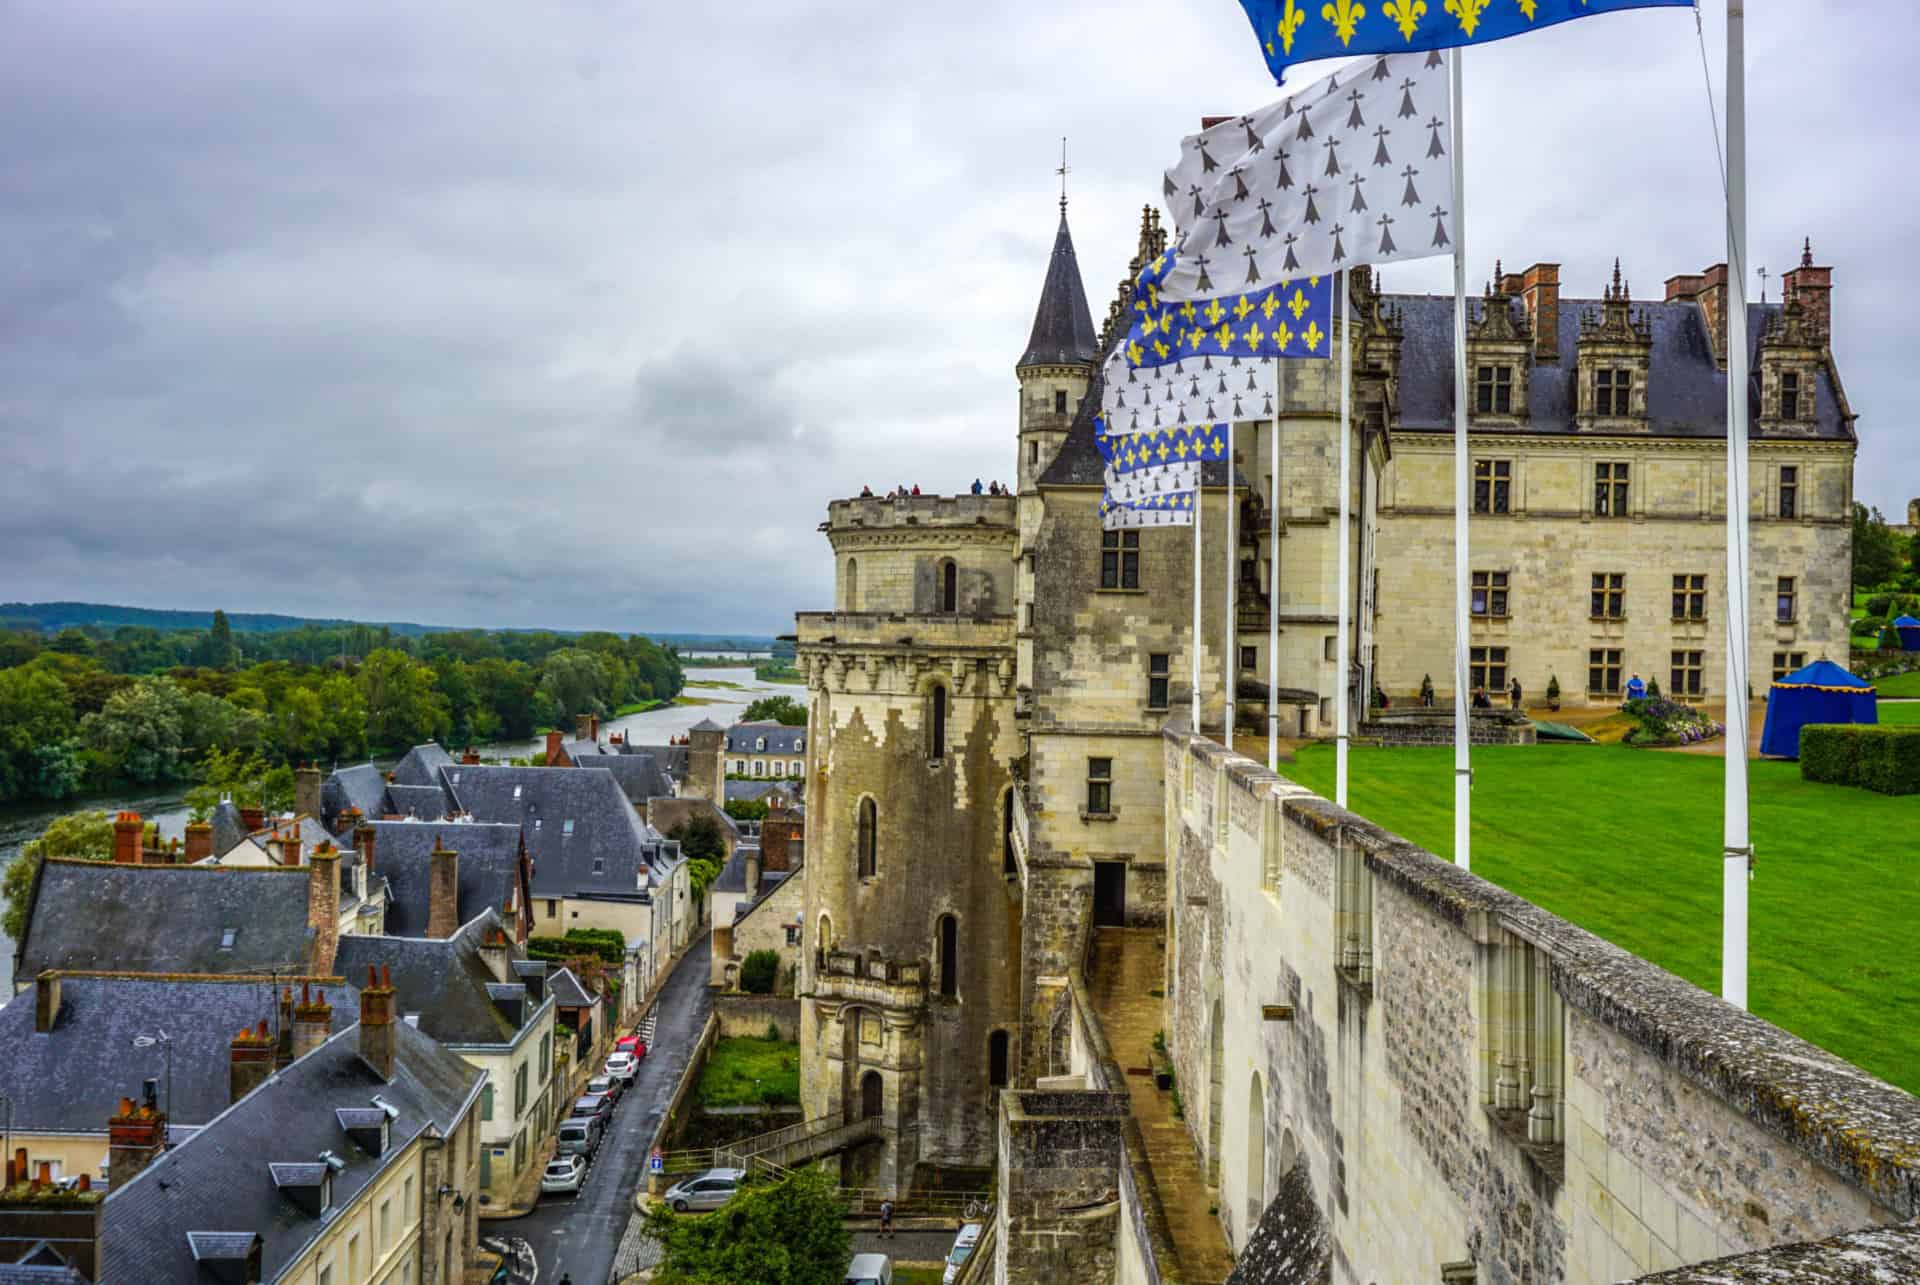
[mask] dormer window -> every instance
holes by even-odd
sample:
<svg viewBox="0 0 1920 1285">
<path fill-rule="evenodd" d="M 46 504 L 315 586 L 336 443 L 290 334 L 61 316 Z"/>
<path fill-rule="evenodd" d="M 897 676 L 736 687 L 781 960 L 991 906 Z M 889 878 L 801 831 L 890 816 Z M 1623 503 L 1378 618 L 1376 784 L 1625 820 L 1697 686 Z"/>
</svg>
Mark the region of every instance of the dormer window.
<svg viewBox="0 0 1920 1285">
<path fill-rule="evenodd" d="M 1482 365 L 1478 367 L 1476 381 L 1476 409 L 1480 414 L 1512 414 L 1513 367 L 1504 365 Z"/>
<path fill-rule="evenodd" d="M 1797 371 L 1782 372 L 1780 379 L 1780 418 L 1784 420 L 1795 420 L 1800 418 L 1800 377 Z"/>
<path fill-rule="evenodd" d="M 758 737 L 756 740 L 756 750 L 764 752 L 766 748 L 766 737 Z"/>
<path fill-rule="evenodd" d="M 1626 416 L 1630 414 L 1630 398 L 1632 383 L 1632 372 L 1626 369 L 1608 368 L 1596 371 L 1596 414 L 1603 416 Z"/>
</svg>

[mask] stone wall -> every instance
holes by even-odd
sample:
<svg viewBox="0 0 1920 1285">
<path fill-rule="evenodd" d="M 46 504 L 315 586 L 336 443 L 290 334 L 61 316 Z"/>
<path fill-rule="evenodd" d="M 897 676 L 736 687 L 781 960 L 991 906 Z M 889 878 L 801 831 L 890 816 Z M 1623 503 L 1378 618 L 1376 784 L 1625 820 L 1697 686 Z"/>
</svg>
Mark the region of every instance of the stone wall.
<svg viewBox="0 0 1920 1285">
<path fill-rule="evenodd" d="M 1374 711 L 1358 728 L 1358 738 L 1390 746 L 1450 746 L 1454 745 L 1453 712 L 1449 707 L 1428 709 L 1415 706 Z M 1473 710 L 1469 720 L 1469 738 L 1472 745 L 1519 745 L 1536 743 L 1536 731 L 1526 714 L 1508 709 Z"/>
<path fill-rule="evenodd" d="M 1055 1285 L 1066 1281 L 1104 1282 L 1116 1279 L 1119 1258 L 1116 1235 L 1120 1212 L 1119 1172 L 1124 1163 L 1124 1133 L 1130 1110 L 1125 1092 L 1006 1091 L 999 1114 L 999 1240 L 1002 1250 L 1000 1285 Z"/>
<path fill-rule="evenodd" d="M 1194 1143 L 1218 1184 L 1222 1224 L 1245 1260 L 1300 1262 L 1339 1281 L 1436 1281 L 1443 1263 L 1474 1263 L 1481 1283 L 1614 1281 L 1699 1261 L 1914 1218 L 1920 1207 L 1920 1101 L 1206 741 L 1168 734 L 1165 760 L 1171 865 L 1167 1029 Z M 1260 1220 L 1281 1199 L 1325 1218 L 1324 1239 L 1294 1219 Z M 1519 1107 L 1505 1104 L 1518 1067 Z"/>
<path fill-rule="evenodd" d="M 715 994 L 713 998 L 713 1008 L 718 1024 L 718 1035 L 722 1038 L 764 1038 L 770 1025 L 777 1027 L 782 1040 L 797 1041 L 799 1037 L 800 1015 L 800 1000 L 791 997 L 736 994 Z"/>
</svg>

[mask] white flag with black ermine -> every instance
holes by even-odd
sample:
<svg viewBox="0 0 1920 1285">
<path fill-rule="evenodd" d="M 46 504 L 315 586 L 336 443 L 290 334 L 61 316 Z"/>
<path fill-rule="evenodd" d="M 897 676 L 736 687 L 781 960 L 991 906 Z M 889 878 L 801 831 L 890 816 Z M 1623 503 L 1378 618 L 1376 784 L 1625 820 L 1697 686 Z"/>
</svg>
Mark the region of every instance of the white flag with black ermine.
<svg viewBox="0 0 1920 1285">
<path fill-rule="evenodd" d="M 1159 299 L 1176 303 L 1243 293 L 1273 282 L 1329 275 L 1338 269 L 1449 254 L 1455 239 L 1447 52 L 1432 50 L 1363 58 L 1265 108 L 1221 123 L 1183 140 L 1180 159 L 1165 175 L 1163 191 L 1179 235 L 1173 266 L 1160 283 Z"/>
</svg>

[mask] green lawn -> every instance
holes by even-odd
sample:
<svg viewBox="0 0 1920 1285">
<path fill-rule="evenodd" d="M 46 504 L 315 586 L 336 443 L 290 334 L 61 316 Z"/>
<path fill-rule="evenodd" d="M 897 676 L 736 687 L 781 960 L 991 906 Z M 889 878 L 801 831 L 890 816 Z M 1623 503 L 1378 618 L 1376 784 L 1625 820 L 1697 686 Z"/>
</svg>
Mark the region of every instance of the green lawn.
<svg viewBox="0 0 1920 1285">
<path fill-rule="evenodd" d="M 1895 701 L 1881 701 L 1876 704 L 1878 718 L 1881 723 L 1920 724 L 1920 701 L 1901 702 Z"/>
<path fill-rule="evenodd" d="M 1545 745 L 1474 750 L 1474 872 L 1709 990 L 1718 990 L 1720 949 L 1722 760 L 1716 757 L 1605 746 Z M 1754 1012 L 1910 1091 L 1920 1091 L 1920 991 L 1912 986 L 1911 945 L 1920 917 L 1920 865 L 1913 864 L 1916 800 L 1802 782 L 1795 762 L 1751 763 L 1751 822 L 1758 869 L 1750 888 L 1750 1002 Z M 1451 749 L 1354 749 L 1349 803 L 1356 811 L 1450 859 L 1452 851 Z M 1335 766 L 1332 746 L 1303 747 L 1285 774 L 1331 797 Z"/>
<path fill-rule="evenodd" d="M 795 1104 L 799 1102 L 798 1043 L 746 1037 L 717 1039 L 697 1087 L 697 1101 L 704 1107 Z"/>
<path fill-rule="evenodd" d="M 1874 680 L 1873 683 L 1879 695 L 1885 697 L 1920 698 L 1920 670 Z"/>
</svg>

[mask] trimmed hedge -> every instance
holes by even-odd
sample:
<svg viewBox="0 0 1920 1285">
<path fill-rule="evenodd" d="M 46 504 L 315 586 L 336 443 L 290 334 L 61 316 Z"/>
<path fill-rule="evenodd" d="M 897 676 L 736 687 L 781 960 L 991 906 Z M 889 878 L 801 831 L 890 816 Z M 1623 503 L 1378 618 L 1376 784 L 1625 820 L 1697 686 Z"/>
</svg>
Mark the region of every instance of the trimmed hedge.
<svg viewBox="0 0 1920 1285">
<path fill-rule="evenodd" d="M 623 962 L 625 951 L 624 936 L 619 930 L 574 928 L 567 930 L 564 937 L 538 936 L 530 937 L 527 943 L 527 952 L 530 958 L 552 961 L 585 955 L 596 956 L 606 963 L 618 966 Z"/>
<path fill-rule="evenodd" d="M 1802 728 L 1800 740 L 1800 763 L 1802 780 L 1866 788 L 1887 795 L 1920 794 L 1920 725 L 1855 725 L 1812 725 Z"/>
</svg>

